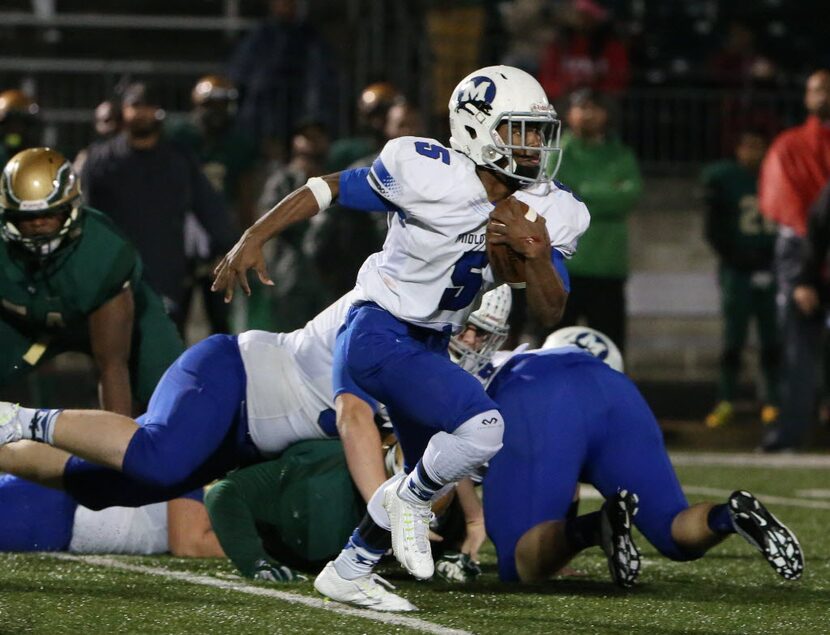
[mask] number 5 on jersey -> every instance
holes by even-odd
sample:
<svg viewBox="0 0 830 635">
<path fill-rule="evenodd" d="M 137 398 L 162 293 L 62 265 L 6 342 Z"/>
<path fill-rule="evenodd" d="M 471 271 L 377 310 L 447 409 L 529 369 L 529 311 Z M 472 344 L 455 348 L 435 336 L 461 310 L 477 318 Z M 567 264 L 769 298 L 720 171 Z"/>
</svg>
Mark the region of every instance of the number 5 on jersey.
<svg viewBox="0 0 830 635">
<path fill-rule="evenodd" d="M 439 303 L 439 309 L 443 310 L 456 311 L 464 309 L 474 300 L 482 285 L 482 272 L 488 262 L 486 252 L 482 251 L 470 251 L 462 255 L 454 266 L 451 276 L 452 285 L 445 290 Z"/>
</svg>

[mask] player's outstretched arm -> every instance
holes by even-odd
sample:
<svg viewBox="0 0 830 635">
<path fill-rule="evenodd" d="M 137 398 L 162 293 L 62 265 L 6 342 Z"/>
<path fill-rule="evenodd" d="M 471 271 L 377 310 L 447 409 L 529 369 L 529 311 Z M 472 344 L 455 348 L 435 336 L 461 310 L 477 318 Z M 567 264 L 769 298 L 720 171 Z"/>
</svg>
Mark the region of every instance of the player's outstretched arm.
<svg viewBox="0 0 830 635">
<path fill-rule="evenodd" d="M 291 225 L 310 218 L 330 205 L 339 193 L 340 173 L 325 176 L 296 190 L 270 210 L 248 229 L 214 269 L 213 291 L 224 292 L 225 302 L 231 302 L 237 283 L 247 295 L 251 293 L 247 278 L 247 271 L 254 268 L 261 283 L 268 285 L 274 285 L 268 275 L 262 251 L 263 245 Z M 329 192 L 324 191 L 327 185 Z"/>
</svg>

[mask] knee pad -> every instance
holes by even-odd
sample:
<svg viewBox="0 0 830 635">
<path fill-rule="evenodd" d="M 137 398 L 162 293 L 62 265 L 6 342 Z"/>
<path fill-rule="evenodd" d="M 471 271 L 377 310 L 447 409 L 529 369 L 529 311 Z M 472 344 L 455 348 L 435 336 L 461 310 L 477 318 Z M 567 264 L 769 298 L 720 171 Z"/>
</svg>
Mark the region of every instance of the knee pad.
<svg viewBox="0 0 830 635">
<path fill-rule="evenodd" d="M 487 462 L 501 449 L 504 426 L 503 420 L 499 411 L 491 410 L 476 416 L 461 425 L 451 434 L 442 431 L 435 434 L 430 440 L 423 457 L 422 462 L 428 475 L 438 483 L 451 483 L 471 474 L 480 466 Z"/>
</svg>

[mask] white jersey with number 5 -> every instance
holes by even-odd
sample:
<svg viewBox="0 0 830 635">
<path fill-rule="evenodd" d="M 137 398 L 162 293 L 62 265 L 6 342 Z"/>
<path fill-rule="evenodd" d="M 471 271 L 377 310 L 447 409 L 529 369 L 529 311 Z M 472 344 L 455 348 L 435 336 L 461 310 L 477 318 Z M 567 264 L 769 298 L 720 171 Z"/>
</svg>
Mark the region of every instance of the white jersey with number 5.
<svg viewBox="0 0 830 635">
<path fill-rule="evenodd" d="M 375 302 L 401 320 L 431 329 L 460 331 L 493 279 L 486 259 L 485 230 L 489 214 L 494 209 L 470 159 L 430 138 L 403 137 L 388 142 L 369 172 L 369 183 L 376 192 L 399 210 L 392 219 L 382 251 L 369 257 L 358 274 L 357 289 L 361 299 Z M 545 218 L 553 247 L 569 258 L 574 253 L 578 239 L 587 229 L 590 220 L 587 208 L 570 193 L 553 185 L 549 188 L 541 185 L 514 194 Z"/>
</svg>

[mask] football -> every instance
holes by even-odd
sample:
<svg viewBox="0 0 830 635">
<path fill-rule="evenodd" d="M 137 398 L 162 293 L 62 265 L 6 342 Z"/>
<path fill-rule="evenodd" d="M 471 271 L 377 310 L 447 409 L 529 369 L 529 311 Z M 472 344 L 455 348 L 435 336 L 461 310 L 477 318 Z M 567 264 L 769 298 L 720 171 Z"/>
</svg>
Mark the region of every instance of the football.
<svg viewBox="0 0 830 635">
<path fill-rule="evenodd" d="M 491 244 L 488 239 L 486 249 L 489 263 L 497 279 L 506 283 L 512 288 L 522 289 L 526 287 L 525 265 L 525 258 L 506 244 Z M 532 222 L 536 221 L 538 214 L 527 205 L 511 196 L 497 204 L 493 211 L 507 209 L 513 218 L 517 218 L 522 215 Z"/>
</svg>

